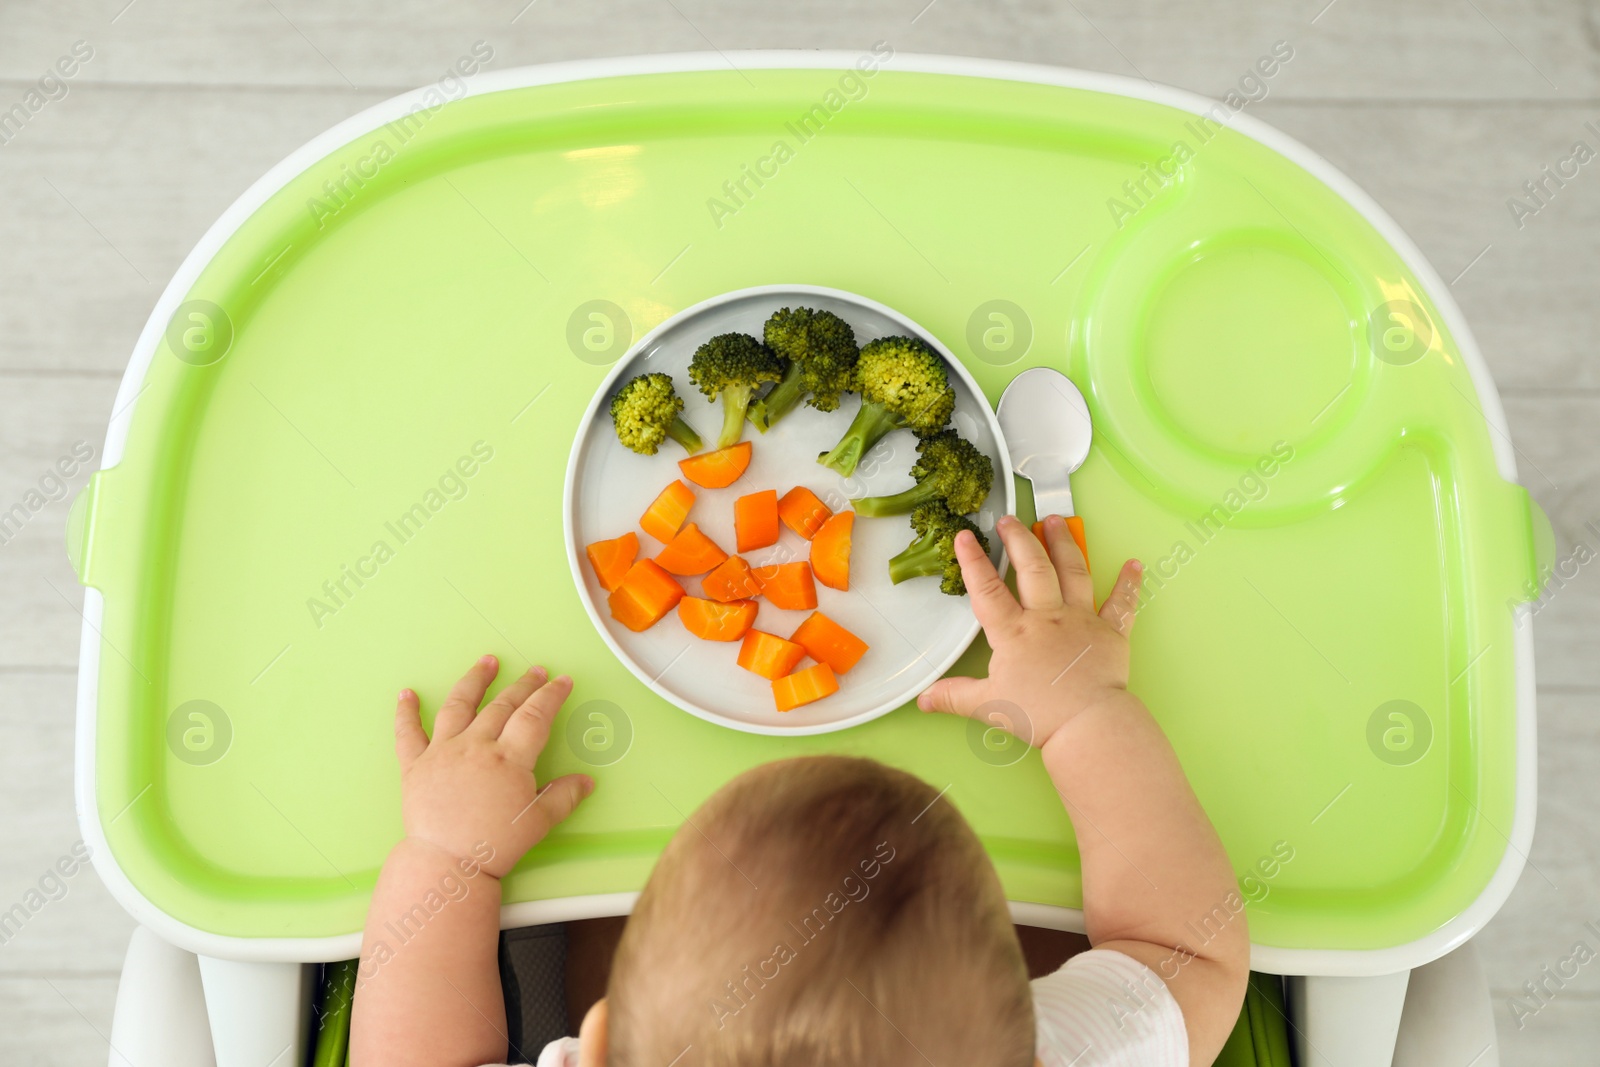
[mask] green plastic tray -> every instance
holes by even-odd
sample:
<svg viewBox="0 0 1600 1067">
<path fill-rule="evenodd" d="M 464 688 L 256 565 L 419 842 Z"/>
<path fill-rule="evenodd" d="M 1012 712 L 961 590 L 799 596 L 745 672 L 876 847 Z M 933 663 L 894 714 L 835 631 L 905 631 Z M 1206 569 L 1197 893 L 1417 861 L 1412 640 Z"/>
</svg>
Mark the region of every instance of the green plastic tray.
<svg viewBox="0 0 1600 1067">
<path fill-rule="evenodd" d="M 82 813 L 119 900 L 222 953 L 293 943 L 331 959 L 349 954 L 382 859 L 401 832 L 391 725 L 394 692 L 409 684 L 430 709 L 474 656 L 492 650 L 514 671 L 533 659 L 574 675 L 577 685 L 539 771 L 590 770 L 599 790 L 506 880 L 509 903 L 636 890 L 682 817 L 731 775 L 773 758 L 825 751 L 871 755 L 935 782 L 978 828 L 1014 901 L 1078 908 L 1081 888 L 1073 831 L 1035 755 L 993 750 L 966 722 L 903 709 L 861 728 L 819 737 L 754 737 L 701 722 L 655 697 L 612 657 L 581 608 L 563 554 L 560 514 L 563 471 L 584 405 L 626 343 L 685 306 L 743 286 L 802 282 L 859 292 L 919 320 L 963 359 L 991 400 L 1026 366 L 1060 366 L 1086 391 L 1098 438 L 1074 486 L 1101 595 L 1124 556 L 1147 561 L 1152 586 L 1134 638 L 1133 685 L 1163 724 L 1242 877 L 1255 941 L 1270 950 L 1384 950 L 1447 931 L 1509 867 L 1512 825 L 1531 825 L 1525 751 L 1532 729 L 1514 610 L 1535 570 L 1528 495 L 1509 480 L 1498 403 L 1433 275 L 1385 219 L 1242 129 L 1129 95 L 1110 78 L 1085 88 L 1027 82 L 1025 67 L 992 78 L 920 71 L 898 56 L 875 69 L 707 69 L 541 83 L 536 71 L 481 76 L 476 95 L 396 121 L 397 107 L 353 119 L 264 179 L 195 251 L 142 337 L 112 425 L 111 457 L 74 509 L 70 552 L 91 594 L 80 717 Z M 984 671 L 982 639 L 955 671 Z"/>
</svg>

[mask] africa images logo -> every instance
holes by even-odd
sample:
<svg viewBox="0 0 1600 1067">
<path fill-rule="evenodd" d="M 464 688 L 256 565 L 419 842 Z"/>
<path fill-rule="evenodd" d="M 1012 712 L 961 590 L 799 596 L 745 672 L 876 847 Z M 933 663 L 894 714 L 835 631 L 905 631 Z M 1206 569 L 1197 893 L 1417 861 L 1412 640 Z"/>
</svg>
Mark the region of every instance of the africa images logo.
<svg viewBox="0 0 1600 1067">
<path fill-rule="evenodd" d="M 70 92 L 69 80 L 75 76 L 81 68 L 95 56 L 94 46 L 80 39 L 73 44 L 68 54 L 63 55 L 33 83 L 27 86 L 20 99 L 8 106 L 0 101 L 0 146 L 9 145 L 33 119 L 40 112 L 51 103 L 65 98 Z"/>
<path fill-rule="evenodd" d="M 399 548 L 413 541 L 428 523 L 453 501 L 459 501 L 467 496 L 472 478 L 494 458 L 494 448 L 480 439 L 471 446 L 470 455 L 462 455 L 411 505 L 383 524 L 385 535 L 375 539 L 367 552 L 349 563 L 342 563 L 333 577 L 323 582 L 319 594 L 307 598 L 306 606 L 315 629 L 322 629 L 327 619 L 337 614 L 397 555 Z"/>
<path fill-rule="evenodd" d="M 495 53 L 492 46 L 481 40 L 473 45 L 468 55 L 460 57 L 438 81 L 427 87 L 402 117 L 382 126 L 382 132 L 353 163 L 339 163 L 339 175 L 323 181 L 322 196 L 310 196 L 306 202 L 307 209 L 320 229 L 345 208 L 369 182 L 376 178 L 383 167 L 398 157 L 398 151 L 414 138 L 444 105 L 464 97 L 467 92 L 466 80 L 493 61 Z"/>
<path fill-rule="evenodd" d="M 858 58 L 852 70 L 846 70 L 828 90 L 804 112 L 784 124 L 784 130 L 789 136 L 775 139 L 768 151 L 750 163 L 741 164 L 739 174 L 723 182 L 720 195 L 707 198 L 706 206 L 717 229 L 749 203 L 766 184 L 777 177 L 782 167 L 796 158 L 798 149 L 820 135 L 828 123 L 851 104 L 864 100 L 870 90 L 867 80 L 875 76 L 880 66 L 894 56 L 894 48 L 884 41 L 874 43 L 871 51 Z"/>
<path fill-rule="evenodd" d="M 1225 94 L 1220 104 L 1215 104 L 1184 122 L 1183 129 L 1195 143 L 1181 137 L 1175 140 L 1167 153 L 1154 161 L 1140 162 L 1138 175 L 1123 181 L 1121 195 L 1107 198 L 1107 207 L 1112 221 L 1118 230 L 1168 189 L 1174 187 L 1185 164 L 1232 123 L 1233 119 L 1250 105 L 1265 100 L 1270 93 L 1270 81 L 1294 58 L 1295 50 L 1286 40 L 1279 40 L 1237 79 L 1236 85 Z"/>
</svg>

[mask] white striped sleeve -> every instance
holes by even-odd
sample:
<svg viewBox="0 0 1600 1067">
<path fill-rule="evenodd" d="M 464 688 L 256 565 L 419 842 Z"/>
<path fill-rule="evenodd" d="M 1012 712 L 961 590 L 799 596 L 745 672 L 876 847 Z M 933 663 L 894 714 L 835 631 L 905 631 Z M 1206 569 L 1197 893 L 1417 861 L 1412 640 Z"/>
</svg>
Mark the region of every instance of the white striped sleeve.
<svg viewBox="0 0 1600 1067">
<path fill-rule="evenodd" d="M 579 1061 L 579 1040 L 573 1037 L 563 1037 L 551 1042 L 545 1046 L 537 1060 L 535 1067 L 575 1067 Z"/>
<path fill-rule="evenodd" d="M 1044 1067 L 1189 1067 L 1188 1040 L 1182 1010 L 1159 976 L 1142 963 L 1116 950 L 1096 949 L 1075 956 L 1057 971 L 1032 982 L 1037 1029 L 1037 1053 Z"/>
</svg>

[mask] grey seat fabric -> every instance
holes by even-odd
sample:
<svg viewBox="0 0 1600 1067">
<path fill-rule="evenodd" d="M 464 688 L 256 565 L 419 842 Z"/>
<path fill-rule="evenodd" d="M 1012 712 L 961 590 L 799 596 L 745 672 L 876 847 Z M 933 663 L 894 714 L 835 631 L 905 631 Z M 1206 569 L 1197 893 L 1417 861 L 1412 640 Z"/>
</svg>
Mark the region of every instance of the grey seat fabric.
<svg viewBox="0 0 1600 1067">
<path fill-rule="evenodd" d="M 567 941 L 564 923 L 503 931 L 500 942 L 499 959 L 509 1032 L 510 1064 L 534 1062 L 546 1043 L 572 1033 L 566 1011 L 564 975 Z"/>
</svg>

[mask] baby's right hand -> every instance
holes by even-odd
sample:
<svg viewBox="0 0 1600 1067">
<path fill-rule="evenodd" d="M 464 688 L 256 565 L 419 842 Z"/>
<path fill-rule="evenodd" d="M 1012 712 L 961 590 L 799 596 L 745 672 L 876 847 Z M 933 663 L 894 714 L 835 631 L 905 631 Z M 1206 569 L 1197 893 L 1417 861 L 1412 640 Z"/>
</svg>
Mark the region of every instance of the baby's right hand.
<svg viewBox="0 0 1600 1067">
<path fill-rule="evenodd" d="M 988 678 L 949 677 L 939 680 L 917 699 L 920 709 L 975 717 L 1006 729 L 1040 749 L 1064 725 L 1082 711 L 1125 692 L 1128 678 L 1128 637 L 1133 624 L 1142 567 L 1136 560 L 1125 562 L 1112 591 L 1097 614 L 1093 606 L 1093 588 L 1084 559 L 1061 516 L 1048 516 L 1043 526 L 1050 553 L 1016 517 L 1004 515 L 996 526 L 1017 575 L 1018 598 L 1012 595 L 971 532 L 960 532 L 954 543 L 974 612 L 993 651 Z"/>
</svg>

